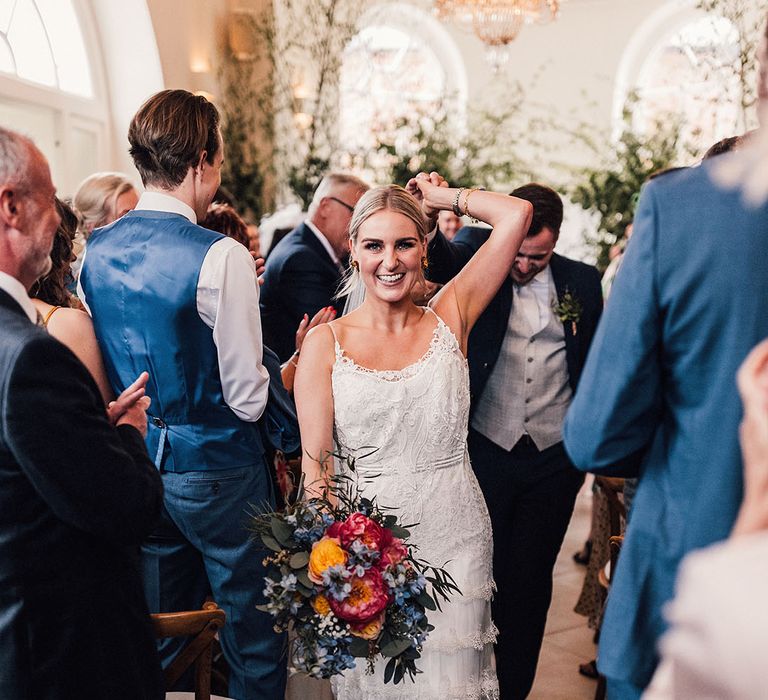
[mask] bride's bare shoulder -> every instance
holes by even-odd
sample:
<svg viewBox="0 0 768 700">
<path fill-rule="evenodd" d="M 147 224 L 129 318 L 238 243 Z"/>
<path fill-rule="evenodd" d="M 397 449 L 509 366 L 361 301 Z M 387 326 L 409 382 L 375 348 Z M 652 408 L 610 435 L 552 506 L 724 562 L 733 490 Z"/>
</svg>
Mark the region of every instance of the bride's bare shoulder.
<svg viewBox="0 0 768 700">
<path fill-rule="evenodd" d="M 302 360 L 323 361 L 324 359 L 333 358 L 335 351 L 335 338 L 334 331 L 328 322 L 317 326 L 311 329 L 307 334 L 303 342 L 300 355 Z"/>
</svg>

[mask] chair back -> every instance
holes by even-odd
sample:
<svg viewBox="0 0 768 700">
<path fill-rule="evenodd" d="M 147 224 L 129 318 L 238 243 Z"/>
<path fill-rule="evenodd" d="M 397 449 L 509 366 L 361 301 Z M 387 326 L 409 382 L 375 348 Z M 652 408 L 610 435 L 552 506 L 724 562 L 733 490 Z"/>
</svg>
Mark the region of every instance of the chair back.
<svg viewBox="0 0 768 700">
<path fill-rule="evenodd" d="M 156 638 L 181 637 L 190 637 L 190 641 L 164 670 L 166 689 L 171 689 L 193 663 L 195 667 L 195 700 L 211 700 L 211 690 L 212 647 L 218 631 L 225 624 L 226 614 L 213 602 L 206 602 L 201 610 L 170 613 L 161 613 L 151 615 Z"/>
</svg>

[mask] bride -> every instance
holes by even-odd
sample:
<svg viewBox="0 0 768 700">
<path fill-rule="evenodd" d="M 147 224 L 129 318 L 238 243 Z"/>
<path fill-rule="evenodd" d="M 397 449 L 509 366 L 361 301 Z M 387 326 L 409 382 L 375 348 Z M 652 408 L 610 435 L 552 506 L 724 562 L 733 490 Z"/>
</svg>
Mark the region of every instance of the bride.
<svg viewBox="0 0 768 700">
<path fill-rule="evenodd" d="M 438 174 L 421 174 L 408 183 L 408 191 L 394 185 L 372 189 L 359 200 L 349 225 L 351 278 L 347 286 L 365 285 L 365 298 L 361 306 L 348 315 L 310 331 L 303 344 L 295 387 L 304 454 L 303 465 L 309 492 L 322 492 L 324 477 L 335 467 L 329 454 L 335 450 L 357 457 L 356 467 L 365 495 L 375 495 L 380 506 L 396 508 L 402 523 L 419 523 L 411 529 L 411 542 L 418 546 L 418 557 L 448 570 L 462 591 L 428 617 L 433 626 L 417 664 L 422 673 L 397 685 L 383 684 L 383 664 L 378 664 L 375 675 L 366 675 L 364 663 L 333 680 L 338 699 L 402 698 L 469 699 L 499 698 L 492 651 L 496 633 L 489 611 L 493 588 L 491 526 L 486 505 L 468 459 L 466 445 L 469 404 L 469 381 L 465 352 L 470 331 L 503 282 L 530 224 L 531 204 L 514 197 L 472 189 L 450 189 Z M 424 308 L 413 303 L 411 294 L 425 281 L 427 218 L 453 208 L 490 223 L 494 232 L 460 273 Z"/>
</svg>

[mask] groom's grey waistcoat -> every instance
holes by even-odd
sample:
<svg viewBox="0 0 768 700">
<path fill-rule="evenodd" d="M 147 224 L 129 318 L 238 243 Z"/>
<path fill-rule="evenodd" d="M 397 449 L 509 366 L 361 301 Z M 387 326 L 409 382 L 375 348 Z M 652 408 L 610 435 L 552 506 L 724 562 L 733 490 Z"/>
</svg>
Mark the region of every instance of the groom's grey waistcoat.
<svg viewBox="0 0 768 700">
<path fill-rule="evenodd" d="M 539 450 L 543 450 L 561 441 L 563 421 L 572 396 L 567 368 L 564 326 L 549 310 L 547 324 L 537 332 L 533 332 L 520 305 L 513 303 L 498 358 L 473 414 L 472 427 L 506 450 L 510 450 L 526 432 L 531 437 Z"/>
</svg>

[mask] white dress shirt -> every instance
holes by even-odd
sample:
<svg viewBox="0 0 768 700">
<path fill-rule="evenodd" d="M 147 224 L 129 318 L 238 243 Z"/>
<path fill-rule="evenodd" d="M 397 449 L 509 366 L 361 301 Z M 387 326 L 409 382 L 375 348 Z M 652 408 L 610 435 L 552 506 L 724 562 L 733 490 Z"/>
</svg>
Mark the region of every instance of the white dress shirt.
<svg viewBox="0 0 768 700">
<path fill-rule="evenodd" d="M 37 323 L 37 312 L 24 287 L 17 279 L 6 273 L 0 271 L 0 288 L 12 297 L 22 308 L 29 318 L 32 323 Z"/>
<path fill-rule="evenodd" d="M 341 263 L 333 248 L 328 240 L 325 236 L 308 218 L 305 223 L 308 227 L 315 235 L 321 243 L 329 256 L 340 269 L 342 268 Z"/>
<path fill-rule="evenodd" d="M 548 265 L 526 284 L 521 286 L 515 285 L 514 288 L 517 304 L 519 304 L 530 327 L 534 333 L 538 333 L 547 325 L 552 311 L 551 304 L 553 281 L 550 269 Z"/>
<path fill-rule="evenodd" d="M 204 259 L 198 277 L 196 300 L 198 314 L 205 324 L 212 329 L 216 348 L 224 400 L 237 416 L 244 421 L 254 422 L 260 418 L 265 408 L 268 396 L 269 375 L 262 363 L 263 345 L 259 306 L 259 291 L 254 262 L 248 250 L 234 239 L 226 237 L 211 245 Z M 195 212 L 185 203 L 172 196 L 157 192 L 143 192 L 135 209 L 178 213 L 194 223 L 198 223 Z M 78 296 L 87 308 L 87 303 L 81 287 L 78 282 Z"/>
</svg>

